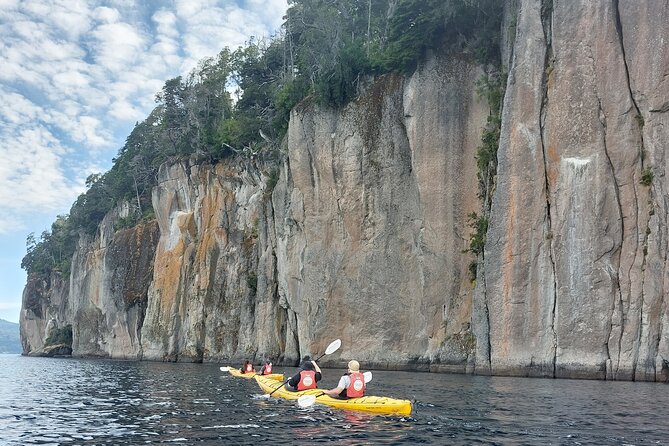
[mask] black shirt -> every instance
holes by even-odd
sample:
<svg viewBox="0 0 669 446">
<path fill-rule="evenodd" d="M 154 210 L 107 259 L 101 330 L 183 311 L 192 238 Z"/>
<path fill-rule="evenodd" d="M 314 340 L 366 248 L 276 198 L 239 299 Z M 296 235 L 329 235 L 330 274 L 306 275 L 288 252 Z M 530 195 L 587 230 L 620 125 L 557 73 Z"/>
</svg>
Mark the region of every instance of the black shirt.
<svg viewBox="0 0 669 446">
<path fill-rule="evenodd" d="M 296 388 L 300 381 L 301 376 L 300 375 L 301 370 L 297 373 L 291 377 L 288 381 L 288 385 L 294 388 Z M 320 372 L 315 372 L 315 381 L 317 382 L 321 380 L 322 376 Z"/>
</svg>

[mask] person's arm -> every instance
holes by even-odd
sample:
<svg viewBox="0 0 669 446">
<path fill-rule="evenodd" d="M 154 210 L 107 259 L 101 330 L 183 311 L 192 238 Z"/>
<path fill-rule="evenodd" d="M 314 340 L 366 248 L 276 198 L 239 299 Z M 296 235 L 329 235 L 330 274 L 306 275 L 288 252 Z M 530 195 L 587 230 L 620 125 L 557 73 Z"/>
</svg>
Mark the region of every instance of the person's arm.
<svg viewBox="0 0 669 446">
<path fill-rule="evenodd" d="M 336 397 L 340 395 L 340 394 L 346 387 L 346 376 L 342 376 L 339 381 L 338 385 L 334 388 L 329 390 L 324 390 L 324 393 L 332 397 Z"/>
<path fill-rule="evenodd" d="M 298 373 L 294 375 L 288 380 L 288 385 L 294 388 L 296 388 L 299 383 L 300 379 L 300 373 Z"/>
<path fill-rule="evenodd" d="M 322 379 L 322 375 L 321 370 L 314 360 L 312 360 L 311 363 L 313 364 L 315 373 L 315 381 L 317 382 L 321 380 Z"/>
</svg>

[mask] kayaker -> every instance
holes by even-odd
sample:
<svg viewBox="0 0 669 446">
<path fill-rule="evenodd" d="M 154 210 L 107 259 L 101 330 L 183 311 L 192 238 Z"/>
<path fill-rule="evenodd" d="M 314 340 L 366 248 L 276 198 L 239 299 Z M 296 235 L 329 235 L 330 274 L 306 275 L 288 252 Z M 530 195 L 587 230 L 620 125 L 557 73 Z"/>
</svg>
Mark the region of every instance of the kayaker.
<svg viewBox="0 0 669 446">
<path fill-rule="evenodd" d="M 253 365 L 249 360 L 245 360 L 245 361 L 241 369 L 240 370 L 241 373 L 251 373 L 255 372 L 254 366 Z"/>
<path fill-rule="evenodd" d="M 359 370 L 359 362 L 355 360 L 348 361 L 348 371 L 340 379 L 337 387 L 329 390 L 325 390 L 324 393 L 332 397 L 342 399 L 356 398 L 364 396 L 365 386 L 364 375 Z"/>
<path fill-rule="evenodd" d="M 272 362 L 268 359 L 266 359 L 263 365 L 260 370 L 259 374 L 263 375 L 267 375 L 272 374 Z"/>
<path fill-rule="evenodd" d="M 285 386 L 286 389 L 292 391 L 298 391 L 317 388 L 317 382 L 321 380 L 322 377 L 321 370 L 315 361 L 311 360 L 307 355 L 303 360 L 300 366 L 300 371 L 290 378 L 287 382 Z"/>
</svg>

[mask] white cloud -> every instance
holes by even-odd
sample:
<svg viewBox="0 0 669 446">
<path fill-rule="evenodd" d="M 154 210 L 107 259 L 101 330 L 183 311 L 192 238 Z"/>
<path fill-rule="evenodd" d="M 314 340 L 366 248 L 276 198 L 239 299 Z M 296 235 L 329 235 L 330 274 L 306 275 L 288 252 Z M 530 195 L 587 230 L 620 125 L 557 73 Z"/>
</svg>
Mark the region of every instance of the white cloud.
<svg viewBox="0 0 669 446">
<path fill-rule="evenodd" d="M 84 180 L 89 173 L 104 171 L 115 151 L 120 148 L 135 122 L 144 119 L 155 105 L 154 98 L 167 79 L 188 73 L 202 58 L 216 55 L 225 46 L 235 49 L 250 38 L 271 35 L 279 26 L 286 8 L 286 0 L 251 0 L 233 2 L 229 0 L 178 0 L 154 5 L 136 0 L 0 0 L 0 154 L 0 216 L 0 232 L 18 230 L 31 212 L 66 212 L 77 195 L 83 191 Z"/>
<path fill-rule="evenodd" d="M 177 17 L 173 12 L 162 9 L 155 12 L 152 17 L 153 22 L 156 24 L 157 32 L 157 41 L 166 38 L 177 40 L 179 36 L 179 32 L 177 28 Z"/>
<path fill-rule="evenodd" d="M 15 217 L 3 220 L 1 230 L 6 231 L 23 226 L 16 217 L 22 217 L 36 210 L 50 210 L 57 211 L 67 207 L 82 189 L 66 178 L 61 166 L 62 157 L 69 152 L 48 129 L 37 125 L 31 126 L 14 127 L 15 137 L 9 141 L 3 141 L 0 151 L 1 162 L 0 167 L 0 215 L 11 215 Z"/>
<path fill-rule="evenodd" d="M 124 69 L 137 63 L 144 51 L 146 43 L 146 38 L 139 31 L 129 24 L 125 23 L 113 23 L 111 24 L 104 24 L 95 28 L 91 34 L 95 41 L 93 49 L 95 61 L 114 74 L 120 74 Z"/>
<path fill-rule="evenodd" d="M 122 18 L 120 12 L 116 9 L 103 6 L 96 8 L 93 12 L 93 18 L 103 23 L 113 23 L 118 21 Z"/>
</svg>

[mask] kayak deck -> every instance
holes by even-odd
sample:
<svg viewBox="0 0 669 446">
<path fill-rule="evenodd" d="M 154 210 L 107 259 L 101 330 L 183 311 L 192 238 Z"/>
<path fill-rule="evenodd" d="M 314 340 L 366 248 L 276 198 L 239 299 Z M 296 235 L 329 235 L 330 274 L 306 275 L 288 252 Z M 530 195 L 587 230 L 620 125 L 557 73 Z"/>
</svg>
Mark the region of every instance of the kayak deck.
<svg viewBox="0 0 669 446">
<path fill-rule="evenodd" d="M 228 372 L 232 376 L 250 379 L 257 375 L 262 376 L 271 380 L 278 381 L 284 381 L 284 375 L 279 373 L 266 375 L 259 375 L 255 372 L 251 372 L 243 373 L 238 369 L 234 368 L 230 368 Z"/>
<path fill-rule="evenodd" d="M 410 401 L 378 396 L 366 396 L 344 400 L 331 397 L 327 395 L 322 395 L 323 389 L 312 389 L 296 392 L 287 390 L 284 386 L 284 382 L 268 379 L 263 376 L 257 375 L 255 378 L 262 391 L 268 394 L 274 392 L 272 396 L 293 400 L 305 395 L 316 395 L 316 402 L 322 404 L 341 409 L 367 412 L 381 414 L 411 415 L 412 406 Z"/>
</svg>

